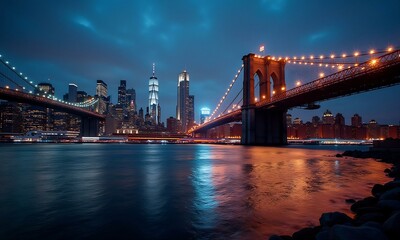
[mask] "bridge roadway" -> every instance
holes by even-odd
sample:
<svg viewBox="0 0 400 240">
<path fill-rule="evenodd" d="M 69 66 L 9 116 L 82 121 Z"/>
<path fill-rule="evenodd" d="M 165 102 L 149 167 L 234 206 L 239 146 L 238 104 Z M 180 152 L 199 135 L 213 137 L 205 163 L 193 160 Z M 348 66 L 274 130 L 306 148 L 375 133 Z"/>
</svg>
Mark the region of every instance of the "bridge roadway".
<svg viewBox="0 0 400 240">
<path fill-rule="evenodd" d="M 395 85 L 400 83 L 400 50 L 398 50 L 355 66 L 316 80 L 273 96 L 270 100 L 265 100 L 254 103 L 256 108 L 274 109 L 288 109 L 299 106 L 316 102 L 354 94 Z M 242 117 L 242 110 L 238 109 L 208 122 L 188 131 L 189 134 L 203 132 L 207 130 L 230 122 L 241 121 Z"/>
<path fill-rule="evenodd" d="M 103 121 L 105 120 L 105 116 L 101 114 L 94 112 L 78 107 L 50 99 L 46 97 L 31 94 L 23 92 L 0 87 L 0 99 L 18 102 L 19 103 L 27 103 L 32 105 L 45 107 L 50 108 L 77 115 L 83 118 L 91 118 Z"/>
</svg>

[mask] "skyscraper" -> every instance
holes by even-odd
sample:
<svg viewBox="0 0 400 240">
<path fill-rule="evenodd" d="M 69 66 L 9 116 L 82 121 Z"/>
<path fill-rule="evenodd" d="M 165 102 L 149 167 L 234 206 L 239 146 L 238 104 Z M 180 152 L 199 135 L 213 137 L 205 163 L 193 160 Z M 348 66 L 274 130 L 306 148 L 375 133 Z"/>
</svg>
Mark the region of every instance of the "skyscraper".
<svg viewBox="0 0 400 240">
<path fill-rule="evenodd" d="M 107 108 L 108 100 L 109 100 L 107 96 L 107 85 L 104 81 L 100 80 L 97 80 L 96 91 L 96 95 L 98 99 L 98 103 L 96 105 L 96 112 L 103 114 L 107 112 Z"/>
<path fill-rule="evenodd" d="M 188 114 L 187 121 L 188 121 L 187 125 L 187 129 L 189 129 L 193 127 L 194 125 L 194 95 L 189 95 L 188 108 Z"/>
<path fill-rule="evenodd" d="M 177 102 L 176 119 L 180 121 L 181 123 L 181 129 L 179 129 L 183 132 L 187 131 L 188 120 L 189 104 L 189 74 L 188 74 L 185 69 L 183 72 L 179 74 L 178 78 L 177 95 Z"/>
<path fill-rule="evenodd" d="M 131 88 L 126 90 L 126 101 L 128 109 L 128 111 L 132 112 L 136 112 L 137 111 L 136 106 L 136 93 L 135 89 Z"/>
<path fill-rule="evenodd" d="M 72 83 L 70 83 L 69 86 L 68 97 L 68 101 L 71 102 L 76 102 L 77 100 L 77 90 L 78 86 L 76 84 Z"/>
<path fill-rule="evenodd" d="M 120 80 L 120 86 L 118 88 L 118 103 L 124 110 L 127 106 L 126 97 L 126 80 Z"/>
<path fill-rule="evenodd" d="M 159 89 L 158 80 L 156 76 L 155 75 L 155 65 L 153 62 L 153 70 L 152 75 L 149 80 L 149 112 L 151 117 L 151 121 L 158 124 L 158 107 L 159 103 L 158 94 Z"/>
<path fill-rule="evenodd" d="M 200 113 L 200 124 L 202 124 L 206 122 L 206 120 L 207 122 L 210 115 L 210 109 L 205 107 L 203 108 L 201 108 Z"/>
</svg>

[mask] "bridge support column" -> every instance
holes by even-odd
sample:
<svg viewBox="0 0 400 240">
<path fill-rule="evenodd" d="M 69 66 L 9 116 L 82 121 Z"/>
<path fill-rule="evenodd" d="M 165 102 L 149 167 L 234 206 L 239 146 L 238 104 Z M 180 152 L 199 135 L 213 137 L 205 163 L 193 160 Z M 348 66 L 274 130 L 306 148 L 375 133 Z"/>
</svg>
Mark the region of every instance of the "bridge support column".
<svg viewBox="0 0 400 240">
<path fill-rule="evenodd" d="M 254 106 L 251 106 L 247 107 L 242 107 L 242 129 L 241 144 L 244 145 L 254 145 L 256 140 L 255 139 L 256 135 L 255 130 L 255 110 Z"/>
<path fill-rule="evenodd" d="M 88 137 L 97 137 L 99 133 L 99 120 L 95 118 L 87 117 L 82 117 L 81 120 L 81 136 Z"/>
<path fill-rule="evenodd" d="M 249 108 L 245 109 L 242 109 L 242 131 L 241 144 L 246 145 L 287 145 L 287 135 L 286 114 L 286 110 L 270 110 L 260 109 Z"/>
</svg>

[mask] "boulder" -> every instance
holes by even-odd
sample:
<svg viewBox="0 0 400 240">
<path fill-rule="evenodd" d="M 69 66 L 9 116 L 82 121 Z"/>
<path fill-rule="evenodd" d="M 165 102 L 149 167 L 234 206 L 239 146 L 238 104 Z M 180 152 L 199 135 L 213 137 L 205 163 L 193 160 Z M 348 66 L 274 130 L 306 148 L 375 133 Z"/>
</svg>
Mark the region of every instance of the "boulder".
<svg viewBox="0 0 400 240">
<path fill-rule="evenodd" d="M 273 235 L 271 236 L 270 236 L 269 240 L 292 240 L 292 237 L 290 236 L 283 235 L 279 236 L 277 235 Z"/>
<path fill-rule="evenodd" d="M 385 187 L 381 184 L 375 184 L 372 189 L 371 192 L 374 197 L 379 198 L 385 191 Z"/>
<path fill-rule="evenodd" d="M 394 211 L 400 211 L 400 201 L 396 200 L 380 200 L 377 205 L 380 208 L 385 212 L 388 213 L 390 213 Z"/>
<path fill-rule="evenodd" d="M 329 229 L 327 229 L 322 231 L 321 231 L 317 234 L 315 239 L 318 240 L 329 240 Z"/>
<path fill-rule="evenodd" d="M 322 227 L 330 227 L 337 224 L 351 224 L 352 220 L 350 217 L 343 213 L 339 212 L 330 212 L 326 213 L 323 213 L 320 218 L 319 220 Z"/>
<path fill-rule="evenodd" d="M 376 222 L 371 221 L 367 222 L 363 224 L 362 225 L 362 226 L 367 227 L 371 227 L 376 228 L 380 230 L 383 230 L 383 228 L 382 224 L 381 224 L 377 222 Z"/>
<path fill-rule="evenodd" d="M 307 227 L 309 228 L 304 228 L 294 233 L 293 232 L 292 238 L 293 236 L 293 240 L 306 240 L 315 239 L 315 237 L 319 232 L 321 228 L 322 227 Z"/>
<path fill-rule="evenodd" d="M 356 214 L 354 221 L 354 225 L 358 226 L 366 223 L 371 221 L 381 223 L 383 223 L 386 219 L 387 218 L 385 214 L 381 212 L 368 212 L 370 213 L 365 213 L 361 215 Z"/>
<path fill-rule="evenodd" d="M 383 225 L 383 229 L 386 234 L 392 239 L 400 239 L 400 212 L 397 212 L 390 217 L 389 217 Z"/>
<path fill-rule="evenodd" d="M 391 181 L 386 183 L 383 185 L 386 191 L 391 189 L 400 187 L 400 181 L 398 181 L 394 180 L 396 181 Z"/>
<path fill-rule="evenodd" d="M 357 227 L 341 225 L 336 225 L 331 228 L 329 235 L 329 239 L 336 240 L 378 240 L 376 239 L 383 240 L 388 240 L 388 239 L 382 231 L 376 228 L 372 227 L 363 226 L 361 227 Z"/>
<path fill-rule="evenodd" d="M 356 202 L 351 206 L 351 210 L 356 213 L 358 213 L 358 211 L 360 208 L 371 207 L 375 207 L 378 201 L 378 199 L 374 197 L 369 197 L 365 198 Z"/>
<path fill-rule="evenodd" d="M 392 189 L 387 191 L 380 196 L 379 200 L 396 200 L 400 201 L 400 188 L 394 188 Z"/>
</svg>

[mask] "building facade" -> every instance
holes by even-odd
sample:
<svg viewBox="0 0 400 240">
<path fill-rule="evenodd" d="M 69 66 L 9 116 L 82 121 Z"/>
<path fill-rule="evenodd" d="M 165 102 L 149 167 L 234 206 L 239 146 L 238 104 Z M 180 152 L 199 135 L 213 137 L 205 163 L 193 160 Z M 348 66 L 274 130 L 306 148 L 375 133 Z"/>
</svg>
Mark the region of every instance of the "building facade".
<svg viewBox="0 0 400 240">
<path fill-rule="evenodd" d="M 177 95 L 177 96 L 176 119 L 180 121 L 181 123 L 181 127 L 180 131 L 182 132 L 186 132 L 189 121 L 189 116 L 188 118 L 189 112 L 189 75 L 185 69 L 183 72 L 179 74 L 178 78 Z"/>
<path fill-rule="evenodd" d="M 148 104 L 149 112 L 150 116 L 153 123 L 159 124 L 159 108 L 159 97 L 158 99 L 159 86 L 157 77 L 155 75 L 155 65 L 153 62 L 153 70 L 152 75 L 149 80 L 149 106 Z"/>
</svg>

